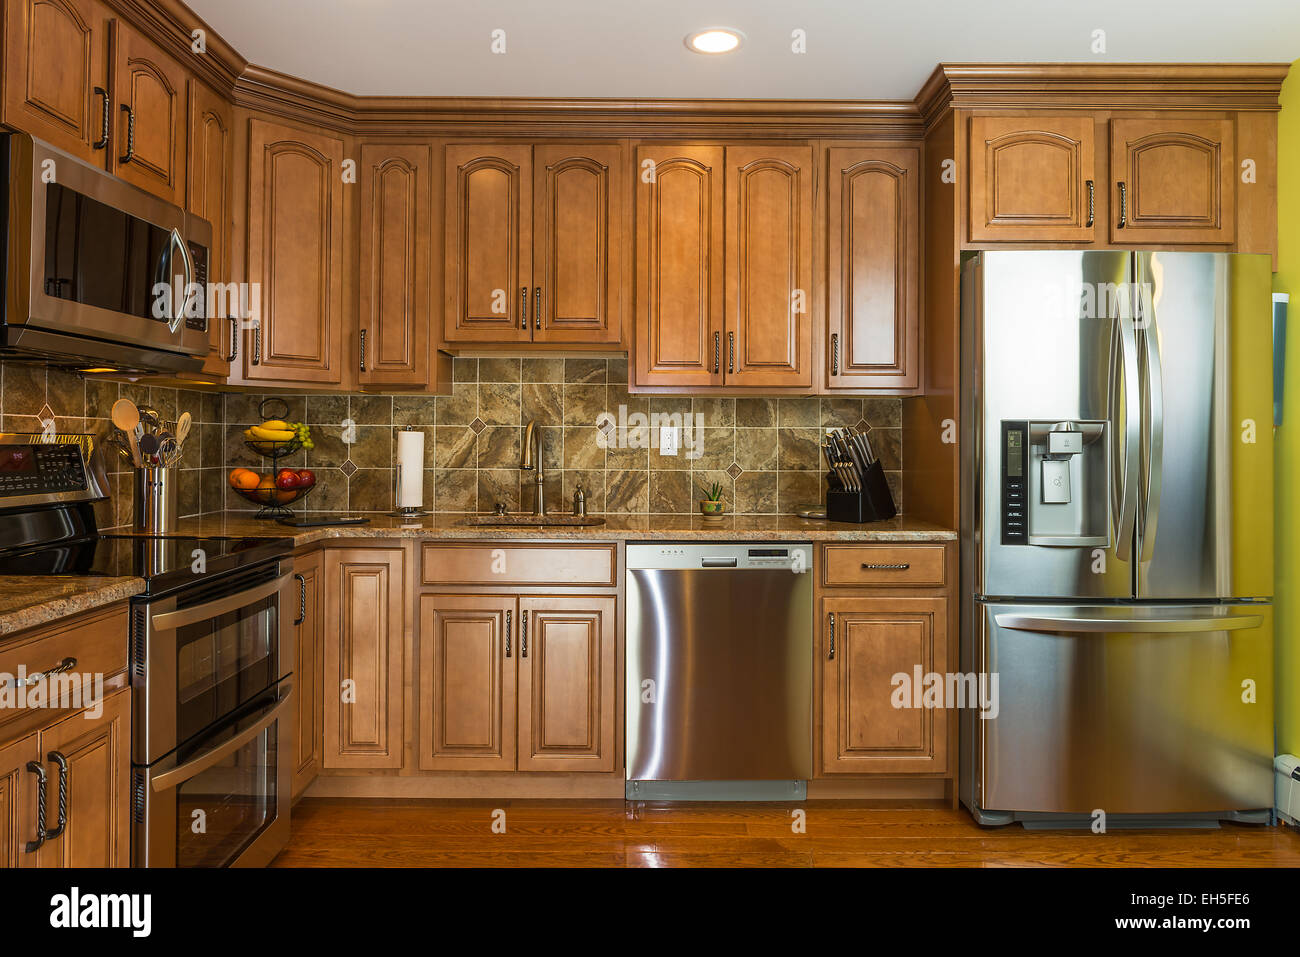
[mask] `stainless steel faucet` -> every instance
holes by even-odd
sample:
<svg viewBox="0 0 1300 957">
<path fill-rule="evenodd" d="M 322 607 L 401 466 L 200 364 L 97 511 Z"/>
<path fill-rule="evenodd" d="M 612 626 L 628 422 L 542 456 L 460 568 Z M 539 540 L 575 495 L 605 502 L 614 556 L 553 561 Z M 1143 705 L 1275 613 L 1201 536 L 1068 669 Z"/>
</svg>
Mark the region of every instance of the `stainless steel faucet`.
<svg viewBox="0 0 1300 957">
<path fill-rule="evenodd" d="M 543 464 L 544 450 L 542 431 L 534 420 L 527 423 L 522 452 L 521 471 L 534 471 L 535 497 L 533 515 L 545 516 L 544 489 L 544 468 Z"/>
</svg>

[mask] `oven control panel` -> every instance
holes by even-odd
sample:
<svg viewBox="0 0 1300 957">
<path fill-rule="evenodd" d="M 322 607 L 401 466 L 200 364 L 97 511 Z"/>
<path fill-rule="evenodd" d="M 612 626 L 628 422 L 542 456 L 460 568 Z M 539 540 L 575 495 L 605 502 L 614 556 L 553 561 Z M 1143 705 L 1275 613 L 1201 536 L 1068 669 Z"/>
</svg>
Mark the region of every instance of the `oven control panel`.
<svg viewBox="0 0 1300 957">
<path fill-rule="evenodd" d="M 0 444 L 0 498 L 22 497 L 52 493 L 86 491 L 88 486 L 87 471 L 80 446 L 75 444 Z"/>
</svg>

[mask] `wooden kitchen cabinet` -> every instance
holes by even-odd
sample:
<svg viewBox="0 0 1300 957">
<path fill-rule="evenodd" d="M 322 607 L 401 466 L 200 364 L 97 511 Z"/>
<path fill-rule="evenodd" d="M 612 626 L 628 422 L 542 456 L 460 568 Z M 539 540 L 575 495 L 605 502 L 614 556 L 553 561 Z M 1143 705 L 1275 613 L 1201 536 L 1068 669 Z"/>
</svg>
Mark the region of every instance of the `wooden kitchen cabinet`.
<svg viewBox="0 0 1300 957">
<path fill-rule="evenodd" d="M 914 669 L 919 665 L 922 676 L 948 671 L 948 608 L 946 598 L 875 597 L 861 598 L 832 596 L 821 599 L 819 620 L 822 673 L 819 704 L 821 734 L 819 775 L 844 774 L 938 773 L 947 769 L 948 711 L 940 707 L 894 707 L 895 674 L 905 675 L 909 689 L 914 683 Z"/>
<path fill-rule="evenodd" d="M 25 131 L 85 161 L 104 167 L 115 113 L 109 95 L 110 12 L 95 0 L 5 0 L 3 117 L 6 124 Z"/>
<path fill-rule="evenodd" d="M 424 595 L 420 597 L 419 664 L 421 770 L 516 770 L 516 719 L 519 645 L 518 602 L 514 595 Z"/>
<path fill-rule="evenodd" d="M 912 148 L 832 148 L 828 150 L 827 223 L 827 292 L 826 385 L 828 390 L 908 390 L 920 387 L 920 150 Z"/>
<path fill-rule="evenodd" d="M 321 550 L 295 557 L 294 576 L 299 589 L 299 607 L 293 610 L 292 626 L 295 654 L 293 683 L 296 700 L 296 716 L 292 795 L 296 800 L 320 772 L 322 741 L 323 689 L 322 685 L 323 657 L 322 573 L 323 555 Z"/>
<path fill-rule="evenodd" d="M 114 43 L 113 93 L 116 101 L 114 121 L 117 125 L 110 170 L 115 175 L 178 206 L 185 205 L 185 155 L 188 119 L 186 91 L 187 73 L 182 67 L 137 32 L 119 24 Z"/>
<path fill-rule="evenodd" d="M 495 593 L 484 595 L 423 595 L 420 600 L 420 768 L 430 770 L 613 772 L 616 752 L 616 598 L 612 596 L 538 596 Z"/>
<path fill-rule="evenodd" d="M 47 829 L 58 829 L 60 774 L 66 775 L 67 812 L 63 831 L 56 837 L 48 837 L 37 853 L 40 867 L 108 868 L 130 866 L 130 810 L 131 688 L 122 688 L 104 697 L 102 714 L 92 719 L 83 711 L 64 718 L 40 733 L 40 751 L 44 756 L 47 779 L 46 789 Z"/>
<path fill-rule="evenodd" d="M 326 548 L 323 563 L 325 611 L 326 615 L 322 688 L 324 724 L 322 764 L 323 768 L 401 768 L 404 760 L 404 645 L 406 629 L 406 595 L 405 550 L 399 547 Z"/>
<path fill-rule="evenodd" d="M 1093 116 L 976 116 L 970 117 L 968 155 L 969 241 L 974 242 L 1090 242 L 1094 241 L 1098 182 L 1095 167 Z"/>
<path fill-rule="evenodd" d="M 225 285 L 232 281 L 231 244 L 233 228 L 231 197 L 233 166 L 232 142 L 234 129 L 233 107 L 198 79 L 189 83 L 189 98 L 186 190 L 188 211 L 210 223 L 212 231 L 212 245 L 209 251 L 208 282 Z M 224 314 L 209 316 L 209 351 L 202 372 L 225 379 L 238 359 L 239 339 L 238 299 L 227 302 Z"/>
<path fill-rule="evenodd" d="M 249 133 L 247 281 L 260 289 L 260 308 L 244 344 L 243 378 L 278 383 L 288 381 L 320 386 L 344 384 L 345 326 L 343 287 L 345 232 L 344 223 L 343 140 L 323 133 L 314 133 L 259 120 L 250 120 Z"/>
<path fill-rule="evenodd" d="M 38 776 L 27 765 L 41 763 L 39 735 L 34 733 L 0 746 L 0 867 L 9 868 L 36 865 L 36 856 L 26 848 L 37 837 L 37 800 Z"/>
<path fill-rule="evenodd" d="M 1110 241 L 1118 245 L 1163 244 L 1233 244 L 1235 237 L 1234 224 L 1235 152 L 1232 120 L 1174 118 L 1119 118 L 1110 120 L 1110 145 L 1112 188 Z"/>
</svg>

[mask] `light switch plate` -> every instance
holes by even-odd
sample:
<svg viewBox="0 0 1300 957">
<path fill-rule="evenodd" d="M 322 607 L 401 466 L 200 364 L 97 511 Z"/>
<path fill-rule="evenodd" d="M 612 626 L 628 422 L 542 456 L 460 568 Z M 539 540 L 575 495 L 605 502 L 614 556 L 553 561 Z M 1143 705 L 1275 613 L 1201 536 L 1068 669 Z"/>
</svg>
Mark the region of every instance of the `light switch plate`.
<svg viewBox="0 0 1300 957">
<path fill-rule="evenodd" d="M 661 456 L 676 456 L 680 447 L 679 432 L 678 428 L 674 426 L 667 426 L 660 429 L 660 444 L 659 448 Z"/>
</svg>

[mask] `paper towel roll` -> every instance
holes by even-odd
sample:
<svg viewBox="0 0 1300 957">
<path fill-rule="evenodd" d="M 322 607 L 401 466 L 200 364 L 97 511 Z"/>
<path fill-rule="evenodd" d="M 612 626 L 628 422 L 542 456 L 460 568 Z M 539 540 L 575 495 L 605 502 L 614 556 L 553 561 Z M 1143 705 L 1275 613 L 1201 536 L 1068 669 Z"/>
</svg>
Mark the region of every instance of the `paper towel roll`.
<svg viewBox="0 0 1300 957">
<path fill-rule="evenodd" d="M 402 430 L 397 433 L 397 479 L 396 504 L 399 509 L 422 509 L 424 459 L 424 435 L 422 431 Z"/>
</svg>

